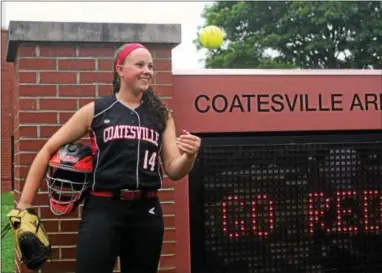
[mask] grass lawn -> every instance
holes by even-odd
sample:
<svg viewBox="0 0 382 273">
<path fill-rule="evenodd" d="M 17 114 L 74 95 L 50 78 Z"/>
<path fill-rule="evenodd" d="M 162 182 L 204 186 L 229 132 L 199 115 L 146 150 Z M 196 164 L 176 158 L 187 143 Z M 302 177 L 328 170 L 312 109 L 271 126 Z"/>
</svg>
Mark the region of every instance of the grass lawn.
<svg viewBox="0 0 382 273">
<path fill-rule="evenodd" d="M 14 249 L 13 234 L 10 229 L 7 234 L 3 240 L 1 240 L 1 273 L 10 273 L 15 272 L 14 265 Z M 14 206 L 13 200 L 13 193 L 7 192 L 1 194 L 1 230 L 8 222 L 6 215 Z"/>
</svg>

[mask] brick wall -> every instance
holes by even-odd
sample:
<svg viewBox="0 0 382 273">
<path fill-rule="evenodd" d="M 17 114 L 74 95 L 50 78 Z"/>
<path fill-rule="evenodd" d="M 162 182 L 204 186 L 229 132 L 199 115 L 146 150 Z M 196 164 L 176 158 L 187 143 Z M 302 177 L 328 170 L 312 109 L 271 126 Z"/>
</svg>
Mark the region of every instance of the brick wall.
<svg viewBox="0 0 382 273">
<path fill-rule="evenodd" d="M 19 195 L 29 167 L 37 153 L 47 140 L 76 110 L 96 97 L 111 94 L 112 68 L 112 59 L 117 45 L 86 45 L 81 44 L 69 46 L 57 45 L 34 45 L 28 44 L 19 46 L 16 63 L 18 83 L 15 122 L 17 129 L 15 133 L 15 177 L 15 198 L 19 201 Z M 75 261 L 75 252 L 77 231 L 82 207 L 70 215 L 58 218 L 49 211 L 45 183 L 42 188 L 35 199 L 35 205 L 49 233 L 49 237 L 53 246 L 53 260 L 45 266 L 42 272 L 72 272 Z M 160 263 L 159 272 L 174 272 L 175 266 L 175 236 L 174 219 L 175 215 L 174 190 L 166 177 L 163 189 L 160 194 L 165 216 L 165 231 L 164 247 Z M 168 103 L 172 96 L 171 48 L 158 46 L 149 48 L 153 54 L 156 70 L 156 75 L 154 87 Z M 28 272 L 22 268 L 18 267 L 18 272 Z"/>
<path fill-rule="evenodd" d="M 1 190 L 2 192 L 11 190 L 12 154 L 11 136 L 13 136 L 13 117 L 14 95 L 13 97 L 14 89 L 14 82 L 13 71 L 14 67 L 13 63 L 5 62 L 6 55 L 7 41 L 7 30 L 3 29 L 1 31 L 2 54 L 1 59 L 1 127 L 2 125 L 1 132 Z"/>
</svg>

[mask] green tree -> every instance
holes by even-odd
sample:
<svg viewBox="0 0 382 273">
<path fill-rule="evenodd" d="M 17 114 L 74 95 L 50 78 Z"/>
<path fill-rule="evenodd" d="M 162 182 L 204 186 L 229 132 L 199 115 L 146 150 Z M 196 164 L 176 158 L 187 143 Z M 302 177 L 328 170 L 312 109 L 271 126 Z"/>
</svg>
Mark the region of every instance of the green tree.
<svg viewBox="0 0 382 273">
<path fill-rule="evenodd" d="M 237 1 L 235 2 L 216 2 L 205 8 L 202 16 L 205 21 L 205 25 L 216 25 L 222 28 L 226 34 L 224 44 L 219 50 L 207 50 L 206 67 L 211 68 L 320 68 L 361 68 L 378 69 L 382 68 L 382 1 L 367 2 L 317 1 L 313 2 L 299 1 Z M 201 49 L 200 44 L 196 41 L 197 48 Z"/>
</svg>

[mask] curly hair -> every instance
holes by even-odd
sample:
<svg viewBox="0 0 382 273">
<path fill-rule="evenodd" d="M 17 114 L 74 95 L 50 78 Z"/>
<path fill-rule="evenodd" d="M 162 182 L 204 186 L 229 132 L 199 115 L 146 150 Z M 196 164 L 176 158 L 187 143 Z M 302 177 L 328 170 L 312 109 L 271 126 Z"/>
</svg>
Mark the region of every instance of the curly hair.
<svg viewBox="0 0 382 273">
<path fill-rule="evenodd" d="M 149 118 L 152 123 L 156 126 L 158 130 L 163 131 L 165 128 L 168 117 L 170 112 L 166 105 L 162 102 L 161 98 L 156 94 L 151 86 L 143 93 L 143 100 L 147 106 L 149 113 Z M 120 79 L 117 72 L 115 68 L 117 59 L 120 52 L 126 45 L 123 45 L 117 50 L 114 58 L 113 71 L 113 83 L 112 81 L 113 89 L 113 94 L 118 93 L 120 88 Z"/>
</svg>

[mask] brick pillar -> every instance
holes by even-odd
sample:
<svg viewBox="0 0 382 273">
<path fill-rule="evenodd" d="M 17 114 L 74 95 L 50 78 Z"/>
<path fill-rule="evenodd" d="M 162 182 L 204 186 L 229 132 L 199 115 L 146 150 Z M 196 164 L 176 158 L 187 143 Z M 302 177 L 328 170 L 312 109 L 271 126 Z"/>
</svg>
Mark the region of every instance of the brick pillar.
<svg viewBox="0 0 382 273">
<path fill-rule="evenodd" d="M 13 63 L 6 63 L 6 50 L 8 35 L 6 30 L 2 29 L 1 32 L 2 55 L 1 60 L 1 125 L 2 126 L 1 133 L 1 191 L 6 192 L 11 190 L 12 170 L 12 147 L 13 125 L 14 95 L 14 82 L 13 71 L 14 67 Z"/>
<path fill-rule="evenodd" d="M 7 61 L 15 63 L 15 69 L 17 85 L 16 91 L 15 134 L 15 198 L 17 202 L 30 165 L 36 154 L 50 136 L 80 107 L 99 96 L 103 96 L 112 93 L 112 61 L 116 48 L 125 43 L 136 41 L 146 44 L 153 54 L 156 72 L 154 88 L 167 102 L 171 102 L 172 94 L 171 49 L 180 43 L 180 25 L 118 24 L 98 23 L 30 22 L 10 21 Z M 53 260 L 44 267 L 42 273 L 74 272 L 76 239 L 82 206 L 70 215 L 58 218 L 51 213 L 49 209 L 46 188 L 44 184 L 33 202 L 49 233 L 49 237 L 53 247 Z M 164 187 L 160 194 L 165 216 L 166 229 L 164 247 L 158 272 L 173 272 L 175 268 L 175 202 L 173 185 L 165 178 Z M 26 270 L 17 264 L 17 272 L 27 272 Z"/>
</svg>

